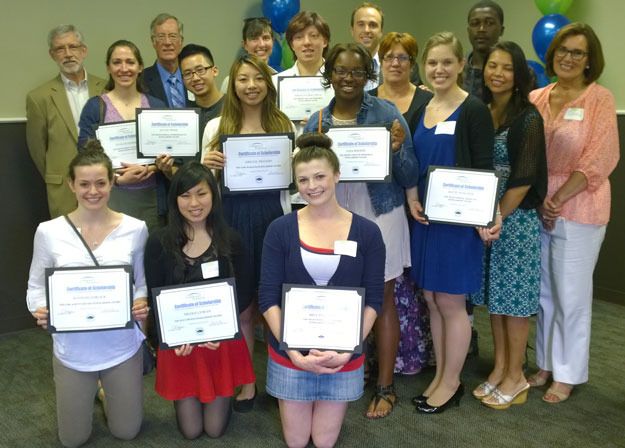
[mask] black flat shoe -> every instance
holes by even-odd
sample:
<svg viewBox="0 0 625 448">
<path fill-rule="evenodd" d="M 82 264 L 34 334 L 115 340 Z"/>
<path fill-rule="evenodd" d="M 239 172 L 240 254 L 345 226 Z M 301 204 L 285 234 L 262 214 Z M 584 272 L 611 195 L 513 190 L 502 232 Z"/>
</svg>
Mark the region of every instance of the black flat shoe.
<svg viewBox="0 0 625 448">
<path fill-rule="evenodd" d="M 425 402 L 416 406 L 417 412 L 425 414 L 435 414 L 444 412 L 447 409 L 452 406 L 459 406 L 460 400 L 464 393 L 464 387 L 461 383 L 456 391 L 448 401 L 443 404 L 439 406 L 433 406 Z"/>
<path fill-rule="evenodd" d="M 414 406 L 417 406 L 427 402 L 428 397 L 422 394 L 417 396 L 412 397 L 411 401 Z"/>
<path fill-rule="evenodd" d="M 233 402 L 232 407 L 235 412 L 242 413 L 246 413 L 252 411 L 254 407 L 254 403 L 258 393 L 256 386 L 255 387 L 255 392 L 253 397 L 248 399 L 238 400 L 234 399 Z"/>
</svg>

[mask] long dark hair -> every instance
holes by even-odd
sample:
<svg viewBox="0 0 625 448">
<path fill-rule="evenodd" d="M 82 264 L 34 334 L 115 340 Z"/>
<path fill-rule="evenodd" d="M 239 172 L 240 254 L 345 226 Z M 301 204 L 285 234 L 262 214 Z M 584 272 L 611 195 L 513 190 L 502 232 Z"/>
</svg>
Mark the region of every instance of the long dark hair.
<svg viewBox="0 0 625 448">
<path fill-rule="evenodd" d="M 486 58 L 484 68 L 485 68 L 491 54 L 496 50 L 500 50 L 510 54 L 512 61 L 514 82 L 512 94 L 504 111 L 503 124 L 502 122 L 501 127 L 509 126 L 519 114 L 523 113 L 530 104 L 528 95 L 532 89 L 533 83 L 531 74 L 523 51 L 516 43 L 509 41 L 500 41 L 490 49 Z M 483 99 L 486 104 L 492 103 L 493 97 L 491 91 L 487 88 L 483 81 Z"/>
<path fill-rule="evenodd" d="M 184 266 L 184 255 L 182 249 L 191 238 L 189 236 L 190 228 L 178 207 L 177 198 L 181 195 L 202 182 L 206 182 L 212 194 L 212 207 L 205 224 L 212 241 L 212 245 L 217 255 L 229 258 L 231 254 L 230 235 L 231 230 L 223 217 L 222 203 L 216 180 L 210 169 L 196 161 L 191 161 L 182 166 L 172 178 L 168 198 L 168 223 L 164 232 L 163 245 L 168 252 L 173 255 L 176 261 L 176 266 L 180 267 Z"/>
</svg>

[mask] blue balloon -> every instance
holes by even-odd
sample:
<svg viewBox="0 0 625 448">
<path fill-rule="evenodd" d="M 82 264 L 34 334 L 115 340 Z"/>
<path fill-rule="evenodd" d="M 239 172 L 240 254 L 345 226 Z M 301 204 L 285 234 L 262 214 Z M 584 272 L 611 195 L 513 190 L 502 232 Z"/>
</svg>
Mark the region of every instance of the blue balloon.
<svg viewBox="0 0 625 448">
<path fill-rule="evenodd" d="M 263 0 L 262 5 L 263 15 L 271 20 L 273 29 L 280 34 L 285 32 L 289 22 L 293 16 L 299 12 L 300 8 L 300 0 Z"/>
<path fill-rule="evenodd" d="M 538 62 L 533 60 L 527 60 L 527 65 L 534 73 L 536 81 L 536 87 L 543 87 L 549 84 L 550 82 L 549 78 L 546 74 L 544 66 Z"/>
<path fill-rule="evenodd" d="M 278 72 L 282 71 L 281 63 L 282 59 L 282 49 L 280 43 L 274 38 L 272 53 L 270 57 L 268 62 L 271 67 Z"/>
<path fill-rule="evenodd" d="M 561 28 L 571 22 L 568 18 L 560 14 L 548 14 L 539 19 L 534 28 L 532 34 L 532 42 L 536 53 L 542 62 L 546 62 L 545 57 L 548 48 L 554 37 Z"/>
</svg>

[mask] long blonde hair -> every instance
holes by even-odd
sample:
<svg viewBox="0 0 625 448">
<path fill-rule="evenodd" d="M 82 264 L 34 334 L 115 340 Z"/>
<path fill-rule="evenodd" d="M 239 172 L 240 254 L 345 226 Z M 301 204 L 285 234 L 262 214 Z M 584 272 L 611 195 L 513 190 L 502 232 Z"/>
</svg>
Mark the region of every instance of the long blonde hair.
<svg viewBox="0 0 625 448">
<path fill-rule="evenodd" d="M 261 122 L 262 128 L 268 133 L 274 133 L 291 132 L 293 128 L 290 120 L 277 106 L 276 101 L 277 95 L 276 90 L 271 77 L 271 71 L 266 63 L 253 55 L 246 54 L 238 58 L 233 64 L 230 70 L 228 86 L 218 130 L 215 136 L 209 144 L 210 150 L 220 150 L 219 139 L 221 135 L 228 135 L 240 133 L 242 127 L 243 117 L 243 110 L 241 106 L 241 102 L 235 91 L 236 76 L 240 68 L 243 64 L 247 64 L 258 70 L 262 76 L 267 86 L 267 94 L 262 103 Z"/>
</svg>

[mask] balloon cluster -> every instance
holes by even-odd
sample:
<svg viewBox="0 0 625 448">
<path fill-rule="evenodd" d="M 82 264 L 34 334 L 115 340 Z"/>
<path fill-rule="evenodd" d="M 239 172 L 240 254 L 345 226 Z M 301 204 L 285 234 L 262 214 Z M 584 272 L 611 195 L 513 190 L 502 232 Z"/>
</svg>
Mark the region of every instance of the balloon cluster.
<svg viewBox="0 0 625 448">
<path fill-rule="evenodd" d="M 544 15 L 537 22 L 532 32 L 532 42 L 536 53 L 540 60 L 544 63 L 547 50 L 554 37 L 561 28 L 571 21 L 563 15 L 569 8 L 573 0 L 535 0 L 535 4 Z M 539 87 L 543 87 L 550 82 L 549 78 L 546 73 L 544 65 L 537 61 L 531 60 L 527 60 L 528 64 L 534 72 L 536 76 L 536 82 Z"/>
<path fill-rule="evenodd" d="M 274 38 L 273 50 L 269 61 L 269 65 L 278 71 L 291 67 L 294 63 L 294 59 L 292 51 L 286 42 L 283 34 L 286 30 L 290 21 L 300 10 L 300 0 L 262 0 L 262 11 L 265 17 L 269 19 L 275 32 L 279 34 L 279 40 Z"/>
</svg>

